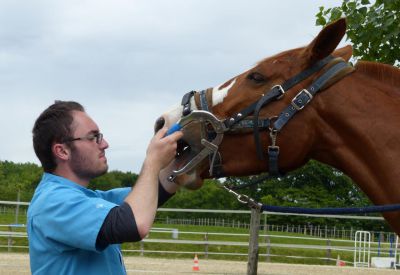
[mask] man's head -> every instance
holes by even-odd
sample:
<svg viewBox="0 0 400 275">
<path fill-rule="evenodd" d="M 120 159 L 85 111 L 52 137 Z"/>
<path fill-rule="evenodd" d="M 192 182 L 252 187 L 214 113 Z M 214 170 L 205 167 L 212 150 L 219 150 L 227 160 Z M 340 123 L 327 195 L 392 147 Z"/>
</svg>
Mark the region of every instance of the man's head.
<svg viewBox="0 0 400 275">
<path fill-rule="evenodd" d="M 33 128 L 33 144 L 35 152 L 42 164 L 44 171 L 51 173 L 60 168 L 73 174 L 73 176 L 82 179 L 89 180 L 105 173 L 108 168 L 105 156 L 105 149 L 108 148 L 108 143 L 103 139 L 101 134 L 97 125 L 85 112 L 83 106 L 76 102 L 68 101 L 56 101 L 53 105 L 49 106 L 39 117 L 36 121 Z"/>
</svg>

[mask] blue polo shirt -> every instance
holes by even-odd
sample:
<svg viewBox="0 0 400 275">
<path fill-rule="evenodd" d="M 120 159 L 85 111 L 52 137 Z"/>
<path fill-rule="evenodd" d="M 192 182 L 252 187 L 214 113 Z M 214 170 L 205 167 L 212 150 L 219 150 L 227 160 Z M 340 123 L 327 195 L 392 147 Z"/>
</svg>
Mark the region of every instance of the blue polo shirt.
<svg viewBox="0 0 400 275">
<path fill-rule="evenodd" d="M 36 190 L 28 210 L 27 228 L 29 241 L 30 264 L 32 274 L 72 274 L 76 275 L 107 274 L 117 275 L 126 273 L 119 245 L 110 245 L 102 250 L 96 248 L 96 239 L 99 231 L 107 215 L 112 208 L 121 204 L 132 188 L 119 188 L 108 191 L 94 191 L 81 186 L 67 179 L 48 173 L 44 173 L 43 177 Z"/>
</svg>

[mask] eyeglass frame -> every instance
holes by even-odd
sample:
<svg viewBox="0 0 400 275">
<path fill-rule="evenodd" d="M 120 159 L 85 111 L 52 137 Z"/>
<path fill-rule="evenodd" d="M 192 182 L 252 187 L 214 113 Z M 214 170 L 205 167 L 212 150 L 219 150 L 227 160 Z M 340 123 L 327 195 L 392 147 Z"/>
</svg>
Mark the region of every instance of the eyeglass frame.
<svg viewBox="0 0 400 275">
<path fill-rule="evenodd" d="M 101 144 L 103 140 L 104 134 L 100 132 L 96 133 L 92 133 L 87 135 L 83 137 L 73 138 L 69 138 L 64 141 L 64 143 L 67 142 L 71 142 L 79 140 L 87 140 L 91 141 L 95 140 L 97 144 Z"/>
</svg>

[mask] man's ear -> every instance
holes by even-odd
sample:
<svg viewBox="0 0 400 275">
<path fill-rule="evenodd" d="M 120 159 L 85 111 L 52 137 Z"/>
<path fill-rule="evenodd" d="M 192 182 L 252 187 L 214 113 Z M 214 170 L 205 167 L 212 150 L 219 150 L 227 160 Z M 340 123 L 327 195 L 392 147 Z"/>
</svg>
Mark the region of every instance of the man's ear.
<svg viewBox="0 0 400 275">
<path fill-rule="evenodd" d="M 65 161 L 69 159 L 70 157 L 70 148 L 68 148 L 65 144 L 59 143 L 54 143 L 52 146 L 52 151 L 56 159 L 64 160 Z"/>
</svg>

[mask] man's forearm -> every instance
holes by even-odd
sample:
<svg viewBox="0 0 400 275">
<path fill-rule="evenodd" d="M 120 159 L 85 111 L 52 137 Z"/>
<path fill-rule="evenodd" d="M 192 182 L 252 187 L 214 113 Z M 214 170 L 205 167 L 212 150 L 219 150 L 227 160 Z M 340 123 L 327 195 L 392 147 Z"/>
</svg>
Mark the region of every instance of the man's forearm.
<svg viewBox="0 0 400 275">
<path fill-rule="evenodd" d="M 158 199 L 158 177 L 160 169 L 147 161 L 145 161 L 143 165 L 142 170 L 137 181 L 133 189 L 128 195 L 125 200 L 130 206 L 135 217 L 136 222 L 139 233 L 142 239 L 147 235 L 153 223 L 155 216 L 157 207 Z"/>
</svg>

